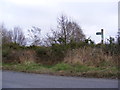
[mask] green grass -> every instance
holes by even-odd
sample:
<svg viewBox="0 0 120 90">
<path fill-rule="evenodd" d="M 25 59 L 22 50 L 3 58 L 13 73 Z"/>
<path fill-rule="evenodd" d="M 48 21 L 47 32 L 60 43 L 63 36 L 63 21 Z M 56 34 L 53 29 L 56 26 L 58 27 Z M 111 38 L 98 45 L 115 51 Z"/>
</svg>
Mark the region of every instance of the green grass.
<svg viewBox="0 0 120 90">
<path fill-rule="evenodd" d="M 22 71 L 23 72 L 37 73 L 50 74 L 58 75 L 73 76 L 77 76 L 90 77 L 105 78 L 117 78 L 117 71 L 118 73 L 117 67 L 95 67 L 83 65 L 78 64 L 74 65 L 67 64 L 65 63 L 61 63 L 54 65 L 44 65 L 33 63 L 27 62 L 23 64 L 19 64 L 13 63 L 9 64 L 3 63 L 2 66 L 3 64 L 3 69 L 6 70 Z"/>
<path fill-rule="evenodd" d="M 66 71 L 73 70 L 73 67 L 71 65 L 63 63 L 59 63 L 61 64 L 57 64 L 51 68 L 54 70 L 57 71 Z"/>
</svg>

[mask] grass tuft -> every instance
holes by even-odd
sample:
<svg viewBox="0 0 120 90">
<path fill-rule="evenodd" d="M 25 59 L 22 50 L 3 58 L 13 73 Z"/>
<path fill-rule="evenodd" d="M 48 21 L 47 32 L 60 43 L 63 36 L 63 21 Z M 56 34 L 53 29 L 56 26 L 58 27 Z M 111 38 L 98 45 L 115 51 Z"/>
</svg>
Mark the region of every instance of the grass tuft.
<svg viewBox="0 0 120 90">
<path fill-rule="evenodd" d="M 2 66 L 3 70 L 10 70 L 19 71 L 33 73 L 51 74 L 58 75 L 73 76 L 91 77 L 104 78 L 117 78 L 118 71 L 117 67 L 111 67 L 107 68 L 103 67 L 96 67 L 84 65 L 78 64 L 70 64 L 62 63 L 64 62 L 54 65 L 46 65 L 38 64 L 31 62 L 25 62 L 27 63 L 22 64 L 24 63 L 18 64 L 14 63 L 6 64 L 5 63 L 1 64 L 4 66 Z"/>
</svg>

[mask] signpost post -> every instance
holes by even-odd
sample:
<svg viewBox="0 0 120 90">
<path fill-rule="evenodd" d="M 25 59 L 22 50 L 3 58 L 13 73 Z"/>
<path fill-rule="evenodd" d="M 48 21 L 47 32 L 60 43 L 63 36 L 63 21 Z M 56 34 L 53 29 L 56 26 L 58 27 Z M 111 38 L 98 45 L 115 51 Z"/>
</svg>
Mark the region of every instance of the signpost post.
<svg viewBox="0 0 120 90">
<path fill-rule="evenodd" d="M 103 45 L 104 38 L 103 29 L 101 29 L 101 32 L 97 32 L 96 35 L 101 35 L 101 42 Z"/>
</svg>

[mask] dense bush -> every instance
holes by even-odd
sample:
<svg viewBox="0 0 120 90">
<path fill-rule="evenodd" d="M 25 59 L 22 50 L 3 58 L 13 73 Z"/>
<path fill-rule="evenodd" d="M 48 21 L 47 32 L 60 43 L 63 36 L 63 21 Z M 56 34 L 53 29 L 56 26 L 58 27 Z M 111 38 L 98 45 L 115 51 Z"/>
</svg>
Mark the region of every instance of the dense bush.
<svg viewBox="0 0 120 90">
<path fill-rule="evenodd" d="M 49 60 L 50 60 L 50 56 L 49 52 L 50 52 L 48 48 L 46 47 L 40 47 L 37 49 L 36 50 L 37 57 L 41 59 L 46 61 Z"/>
<path fill-rule="evenodd" d="M 65 55 L 68 48 L 68 47 L 64 45 L 54 44 L 54 46 L 53 44 L 51 48 L 52 52 L 52 56 L 53 54 L 55 58 L 56 56 L 57 61 L 59 59 L 63 59 Z"/>
<path fill-rule="evenodd" d="M 24 54 L 26 50 L 30 51 L 29 50 L 28 48 L 24 46 L 20 46 L 19 44 L 15 43 L 9 43 L 7 44 L 3 44 L 2 47 L 2 61 L 8 63 L 21 63 L 21 62 L 26 60 L 27 58 L 26 59 L 27 55 L 26 57 L 27 54 Z M 24 60 L 21 60 L 22 57 Z M 30 55 L 29 56 L 30 58 Z"/>
<path fill-rule="evenodd" d="M 64 57 L 66 54 L 65 54 L 67 50 L 66 46 L 57 44 L 54 44 L 50 47 L 40 47 L 37 49 L 36 50 L 37 55 L 38 59 L 37 62 L 42 63 L 46 63 L 53 64 L 63 61 Z"/>
<path fill-rule="evenodd" d="M 4 43 L 2 52 L 3 58 L 3 62 L 15 62 L 19 63 L 23 62 L 27 60 L 28 61 L 33 61 L 37 63 L 46 64 L 57 64 L 57 63 L 65 61 L 66 62 L 79 63 L 77 62 L 83 63 L 89 65 L 97 66 L 104 65 L 105 63 L 109 65 L 113 63 L 113 64 L 118 62 L 119 57 L 118 57 L 120 54 L 120 46 L 117 44 L 96 44 L 98 45 L 93 44 L 89 44 L 85 42 L 81 42 L 77 43 L 76 42 L 72 42 L 65 45 L 63 44 L 51 44 L 53 45 L 48 47 L 42 46 L 20 46 L 19 44 L 13 43 L 5 44 Z M 109 62 L 111 63 L 108 63 Z"/>
<path fill-rule="evenodd" d="M 105 44 L 101 45 L 96 45 L 97 48 L 101 48 L 104 52 L 105 51 L 106 54 L 117 55 L 119 55 L 120 53 L 120 45 L 116 44 Z"/>
</svg>

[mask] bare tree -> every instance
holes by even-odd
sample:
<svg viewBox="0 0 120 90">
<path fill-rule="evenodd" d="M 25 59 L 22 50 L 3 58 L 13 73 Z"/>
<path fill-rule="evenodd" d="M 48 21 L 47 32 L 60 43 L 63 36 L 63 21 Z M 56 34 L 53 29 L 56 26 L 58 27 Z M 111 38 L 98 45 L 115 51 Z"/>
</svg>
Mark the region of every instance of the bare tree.
<svg viewBox="0 0 120 90">
<path fill-rule="evenodd" d="M 9 32 L 4 25 L 3 23 L 1 26 L 0 24 L 0 30 L 2 37 L 2 44 L 6 44 L 12 42 L 12 38 L 10 34 L 9 33 Z"/>
<path fill-rule="evenodd" d="M 41 33 L 41 29 L 37 27 L 32 27 L 32 29 L 28 30 L 29 34 L 28 34 L 32 42 L 32 46 L 33 45 L 37 46 L 41 44 L 41 39 L 40 35 Z"/>
<path fill-rule="evenodd" d="M 67 25 L 67 33 L 68 31 L 67 36 L 67 42 L 69 43 L 71 40 L 75 42 L 79 42 L 85 40 L 85 35 L 84 35 L 82 30 L 80 26 L 75 22 L 73 21 L 74 22 L 70 21 Z"/>
<path fill-rule="evenodd" d="M 58 42 L 59 36 L 59 35 L 57 31 L 51 30 L 51 33 L 49 35 L 47 32 L 46 38 L 43 39 L 44 43 L 46 46 L 51 46 L 49 45 L 60 43 Z"/>
<path fill-rule="evenodd" d="M 69 22 L 67 17 L 63 15 L 59 18 L 58 19 L 58 26 L 59 32 L 60 38 L 59 36 L 60 40 L 59 39 L 60 43 L 62 39 L 63 40 L 65 45 L 67 42 L 67 37 L 68 33 L 67 26 L 68 22 Z"/>
<path fill-rule="evenodd" d="M 52 36 L 48 35 L 48 41 L 54 43 L 65 44 L 66 45 L 68 43 L 73 42 L 71 41 L 78 42 L 85 40 L 85 36 L 83 32 L 82 31 L 81 27 L 74 21 L 69 20 L 66 16 L 62 15 L 59 19 L 58 17 L 58 23 L 57 30 L 56 31 L 52 31 L 52 35 L 50 35 Z"/>
<path fill-rule="evenodd" d="M 14 27 L 14 29 L 10 31 L 9 30 L 9 35 L 12 36 L 12 42 L 17 43 L 20 45 L 26 45 L 25 36 L 23 33 L 22 29 L 19 27 Z"/>
</svg>

